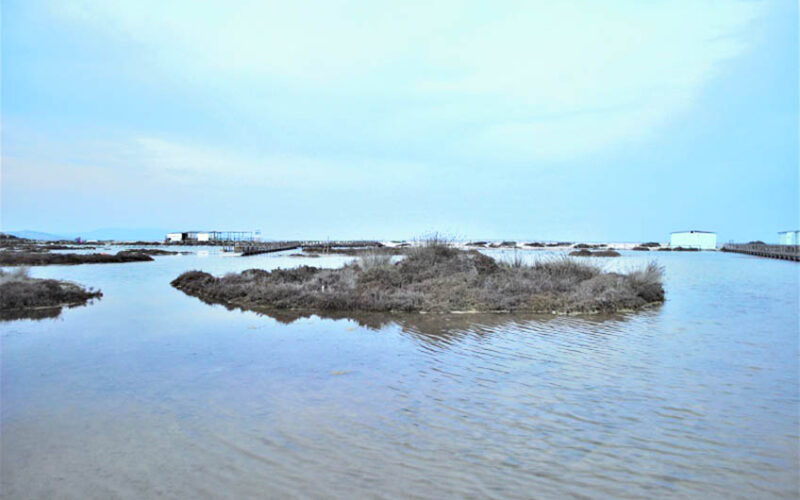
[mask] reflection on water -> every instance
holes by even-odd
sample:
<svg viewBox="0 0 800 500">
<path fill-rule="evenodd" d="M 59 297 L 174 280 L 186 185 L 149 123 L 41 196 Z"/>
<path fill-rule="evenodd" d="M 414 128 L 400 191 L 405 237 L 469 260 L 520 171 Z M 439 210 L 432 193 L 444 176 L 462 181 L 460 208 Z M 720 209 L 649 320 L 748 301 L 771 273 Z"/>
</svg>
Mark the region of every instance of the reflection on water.
<svg viewBox="0 0 800 500">
<path fill-rule="evenodd" d="M 378 331 L 395 325 L 404 333 L 420 340 L 433 343 L 448 343 L 468 335 L 481 336 L 511 330 L 541 330 L 543 326 L 559 317 L 555 315 L 516 313 L 464 313 L 450 314 L 428 313 L 386 313 L 382 312 L 330 311 L 309 312 L 268 309 L 264 309 L 255 313 L 271 318 L 280 323 L 287 325 L 299 320 L 314 318 L 329 320 L 350 320 L 362 328 Z M 605 324 L 607 330 L 614 330 L 620 328 L 619 322 L 635 317 L 640 319 L 655 316 L 657 308 L 651 308 L 636 313 L 569 315 L 576 324 L 583 325 L 582 330 L 593 325 L 602 330 Z M 228 310 L 236 310 L 241 308 L 231 306 Z"/>
<path fill-rule="evenodd" d="M 362 315 L 344 318 L 267 316 L 205 304 L 168 286 L 184 270 L 201 269 L 217 275 L 259 266 L 267 269 L 305 264 L 306 259 L 271 254 L 248 259 L 220 257 L 212 248 L 207 255 L 158 257 L 153 263 L 32 269 L 33 276 L 70 279 L 104 290 L 104 299 L 89 308 L 67 309 L 56 320 L 4 322 L 2 331 L 2 483 L 4 498 L 287 497 L 640 497 L 795 498 L 798 493 L 798 268 L 795 263 L 726 254 L 658 255 L 666 270 L 667 301 L 661 308 L 615 317 L 528 317 L 501 315 Z M 339 266 L 347 257 L 307 259 L 312 266 Z M 631 266 L 650 257 L 630 253 L 610 265 Z"/>
<path fill-rule="evenodd" d="M 59 306 L 55 307 L 46 307 L 31 309 L 0 310 L 0 322 L 5 321 L 11 321 L 23 319 L 39 320 L 44 319 L 50 319 L 58 317 L 61 313 L 62 307 Z"/>
<path fill-rule="evenodd" d="M 60 306 L 48 307 L 42 307 L 22 309 L 0 310 L 0 322 L 20 320 L 24 319 L 35 320 L 51 319 L 59 317 L 65 308 L 84 307 L 89 306 L 95 302 L 95 300 L 90 300 L 83 304 L 69 304 Z"/>
</svg>

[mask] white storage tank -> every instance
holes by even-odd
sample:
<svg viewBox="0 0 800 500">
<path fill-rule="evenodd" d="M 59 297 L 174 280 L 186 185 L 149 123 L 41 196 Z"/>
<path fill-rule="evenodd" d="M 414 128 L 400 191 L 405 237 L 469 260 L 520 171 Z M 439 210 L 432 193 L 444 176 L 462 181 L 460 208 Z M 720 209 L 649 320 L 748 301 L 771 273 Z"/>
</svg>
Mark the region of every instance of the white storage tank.
<svg viewBox="0 0 800 500">
<path fill-rule="evenodd" d="M 670 244 L 672 248 L 680 247 L 685 248 L 694 248 L 702 250 L 712 250 L 716 249 L 717 234 L 713 232 L 693 230 L 675 232 L 671 233 Z"/>
</svg>

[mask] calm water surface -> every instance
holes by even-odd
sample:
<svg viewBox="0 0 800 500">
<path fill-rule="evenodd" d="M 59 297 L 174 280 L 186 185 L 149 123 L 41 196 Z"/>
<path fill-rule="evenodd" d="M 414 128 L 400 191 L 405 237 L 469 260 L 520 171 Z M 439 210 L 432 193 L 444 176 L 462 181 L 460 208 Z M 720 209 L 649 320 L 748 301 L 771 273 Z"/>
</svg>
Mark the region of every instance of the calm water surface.
<svg viewBox="0 0 800 500">
<path fill-rule="evenodd" d="M 182 271 L 198 268 L 216 274 L 256 267 L 267 269 L 301 264 L 338 267 L 345 257 L 312 259 L 273 255 L 248 258 L 225 257 L 211 249 L 199 255 L 160 257 L 149 263 L 33 268 L 33 276 L 64 278 L 103 289 L 105 297 L 91 306 L 66 310 L 56 320 L 0 322 L 2 345 L 2 496 L 6 498 L 208 498 L 231 497 L 315 498 L 324 497 L 496 498 L 627 497 L 795 498 L 799 495 L 798 282 L 800 264 L 721 253 L 628 253 L 603 265 L 626 268 L 656 257 L 666 268 L 667 303 L 655 310 L 610 318 L 479 316 L 374 316 L 335 320 L 312 317 L 290 322 L 205 304 L 171 288 L 168 283 Z"/>
</svg>

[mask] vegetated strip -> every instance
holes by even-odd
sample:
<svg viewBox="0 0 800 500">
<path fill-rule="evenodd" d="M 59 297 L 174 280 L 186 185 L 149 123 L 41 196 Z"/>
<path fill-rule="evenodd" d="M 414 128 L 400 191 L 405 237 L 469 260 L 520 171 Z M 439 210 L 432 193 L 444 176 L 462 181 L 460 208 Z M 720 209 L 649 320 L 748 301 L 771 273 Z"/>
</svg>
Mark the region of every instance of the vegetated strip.
<svg viewBox="0 0 800 500">
<path fill-rule="evenodd" d="M 25 268 L 21 268 L 11 272 L 4 272 L 0 270 L 0 320 L 6 320 L 24 318 L 32 318 L 53 317 L 58 315 L 63 307 L 72 307 L 86 304 L 90 300 L 102 297 L 102 292 L 98 290 L 87 289 L 75 283 L 50 279 L 37 279 L 29 277 Z"/>
<path fill-rule="evenodd" d="M 121 263 L 151 261 L 154 259 L 150 256 L 140 252 L 121 251 L 116 254 L 93 253 L 89 254 L 59 253 L 51 253 L 16 251 L 2 251 L 0 254 L 0 266 L 24 266 L 57 265 L 95 264 L 110 263 Z"/>
<path fill-rule="evenodd" d="M 620 253 L 614 250 L 604 250 L 592 251 L 584 248 L 579 250 L 573 251 L 569 253 L 570 256 L 583 257 L 617 257 L 621 255 Z"/>
<path fill-rule="evenodd" d="M 499 262 L 477 251 L 463 251 L 440 243 L 408 248 L 406 257 L 396 263 L 386 254 L 368 254 L 338 269 L 323 269 L 307 266 L 269 271 L 254 269 L 218 277 L 199 271 L 186 272 L 171 282 L 174 287 L 207 302 L 254 310 L 457 312 L 595 313 L 634 310 L 665 301 L 661 268 L 653 263 L 642 269 L 623 274 L 606 272 L 595 266 L 566 257 L 527 265 L 518 260 L 511 262 Z"/>
</svg>

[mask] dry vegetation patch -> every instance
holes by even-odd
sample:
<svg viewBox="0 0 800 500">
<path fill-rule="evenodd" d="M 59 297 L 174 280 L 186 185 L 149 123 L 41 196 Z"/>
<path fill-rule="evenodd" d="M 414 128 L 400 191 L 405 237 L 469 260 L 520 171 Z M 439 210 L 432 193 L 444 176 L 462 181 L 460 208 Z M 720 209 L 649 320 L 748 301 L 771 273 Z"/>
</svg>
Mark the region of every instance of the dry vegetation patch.
<svg viewBox="0 0 800 500">
<path fill-rule="evenodd" d="M 570 256 L 583 257 L 617 257 L 621 255 L 620 253 L 614 250 L 609 249 L 605 250 L 591 251 L 587 249 L 581 249 L 569 253 Z"/>
<path fill-rule="evenodd" d="M 62 307 L 72 307 L 86 304 L 89 300 L 102 297 L 102 292 L 90 289 L 86 289 L 75 283 L 50 279 L 37 279 L 29 277 L 26 268 L 19 268 L 11 272 L 0 271 L 0 320 L 16 319 L 26 317 L 36 318 L 57 316 Z"/>
<path fill-rule="evenodd" d="M 174 287 L 208 302 L 249 309 L 341 311 L 476 312 L 584 313 L 635 310 L 664 300 L 661 268 L 652 263 L 644 269 L 626 274 L 605 272 L 593 265 L 566 258 L 539 261 L 530 265 L 518 260 L 502 263 L 474 250 L 459 250 L 439 241 L 407 248 L 405 257 L 398 261 L 385 253 L 367 254 L 338 269 L 324 269 L 307 266 L 269 271 L 254 269 L 218 277 L 199 271 L 190 271 L 181 275 L 171 283 Z"/>
<path fill-rule="evenodd" d="M 116 254 L 95 253 L 87 254 L 63 253 L 35 252 L 25 251 L 0 251 L 0 266 L 28 266 L 51 265 L 70 265 L 85 264 L 108 263 L 125 263 L 130 262 L 153 261 L 152 257 L 141 252 L 129 251 L 121 251 Z"/>
</svg>

